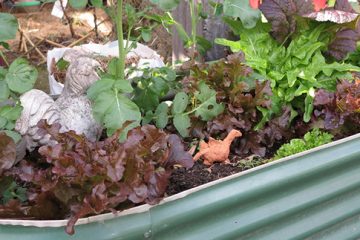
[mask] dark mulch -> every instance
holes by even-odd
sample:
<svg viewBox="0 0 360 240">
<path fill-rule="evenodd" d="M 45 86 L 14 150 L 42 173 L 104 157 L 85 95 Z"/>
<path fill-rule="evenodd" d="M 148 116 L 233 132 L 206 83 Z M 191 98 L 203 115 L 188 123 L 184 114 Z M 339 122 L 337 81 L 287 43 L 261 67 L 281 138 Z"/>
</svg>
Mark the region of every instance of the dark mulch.
<svg viewBox="0 0 360 240">
<path fill-rule="evenodd" d="M 210 168 L 202 163 L 202 161 L 197 161 L 191 169 L 187 169 L 183 168 L 175 169 L 170 178 L 170 182 L 166 192 L 167 195 L 173 195 L 192 188 L 214 181 L 243 171 L 260 165 L 266 162 L 263 159 L 253 156 L 243 159 L 233 156 L 230 164 L 216 163 Z"/>
<path fill-rule="evenodd" d="M 192 169 L 187 170 L 183 168 L 176 169 L 172 174 L 170 179 L 170 183 L 167 190 L 167 194 L 171 195 L 193 188 L 212 181 L 234 174 L 242 171 L 241 167 L 216 163 L 210 168 L 204 165 L 200 161 L 195 163 Z"/>
</svg>

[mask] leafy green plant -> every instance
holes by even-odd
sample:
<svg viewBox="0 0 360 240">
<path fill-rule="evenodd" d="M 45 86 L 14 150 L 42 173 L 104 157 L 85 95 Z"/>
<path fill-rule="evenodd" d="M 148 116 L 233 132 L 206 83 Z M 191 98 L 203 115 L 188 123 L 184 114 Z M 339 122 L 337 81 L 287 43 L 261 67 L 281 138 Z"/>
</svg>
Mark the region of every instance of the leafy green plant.
<svg viewBox="0 0 360 240">
<path fill-rule="evenodd" d="M 133 100 L 139 107 L 143 114 L 149 111 L 154 111 L 158 106 L 163 99 L 172 92 L 174 93 L 179 86 L 176 80 L 177 76 L 175 71 L 168 67 L 163 67 L 159 68 L 148 68 L 136 70 L 142 72 L 141 76 L 136 77 L 131 80 L 134 86 Z"/>
<path fill-rule="evenodd" d="M 309 121 L 312 115 L 313 109 L 313 101 L 315 94 L 315 90 L 322 88 L 334 91 L 336 87 L 336 83 L 337 79 L 342 79 L 351 78 L 350 71 L 360 71 L 359 67 L 349 64 L 334 62 L 327 62 L 322 52 L 326 50 L 331 38 L 331 36 L 326 24 L 318 24 L 314 27 L 310 26 L 309 28 L 299 32 L 299 34 L 295 36 L 287 47 L 276 42 L 269 33 L 270 29 L 268 24 L 258 23 L 257 27 L 253 29 L 245 29 L 239 22 L 228 19 L 226 20 L 236 33 L 240 35 L 241 39 L 235 42 L 224 39 L 217 39 L 216 43 L 228 46 L 235 52 L 242 51 L 245 53 L 246 63 L 265 78 L 270 80 L 273 93 L 273 104 L 280 106 L 286 105 L 291 107 L 295 111 L 299 111 L 304 113 L 303 118 L 305 122 Z M 264 120 L 269 121 L 273 115 L 280 113 L 273 110 L 269 111 L 262 109 Z M 276 106 L 274 109 L 282 109 Z"/>
<path fill-rule="evenodd" d="M 18 27 L 18 23 L 17 19 L 13 15 L 5 13 L 0 13 L 0 46 L 2 46 L 6 49 L 10 48 L 6 41 L 10 40 L 14 38 L 15 38 Z M 2 51 L 0 51 L 0 56 L 7 66 L 9 66 L 9 63 L 8 63 L 6 58 Z"/>
<path fill-rule="evenodd" d="M 19 96 L 24 93 L 32 89 L 38 76 L 37 70 L 24 59 L 17 59 L 9 65 L 3 53 L 0 50 L 0 56 L 5 62 L 8 68 L 0 66 L 0 132 L 4 132 L 16 142 L 20 141 L 20 135 L 12 130 L 14 129 L 16 120 L 20 117 L 22 108 L 19 102 Z M 4 13 L 0 13 L 0 45 L 6 48 L 10 47 L 5 41 L 15 38 L 18 27 L 18 20 L 12 15 Z"/>
<path fill-rule="evenodd" d="M 134 122 L 126 128 L 128 130 L 139 125 L 141 120 L 141 115 L 140 110 L 137 105 L 126 96 L 126 94 L 131 93 L 133 89 L 129 81 L 125 80 L 125 66 L 126 54 L 134 45 L 127 41 L 125 45 L 123 26 L 123 0 L 118 0 L 116 8 L 114 6 L 106 7 L 108 11 L 115 21 L 118 43 L 119 58 L 114 60 L 110 67 L 109 73 L 105 75 L 88 89 L 88 96 L 93 105 L 93 112 L 95 119 L 101 123 L 106 127 L 108 135 L 114 134 L 116 130 L 121 128 L 127 120 Z M 139 17 L 133 9 L 127 6 L 126 11 L 130 20 L 130 24 L 135 24 L 136 19 Z M 88 0 L 81 1 L 71 1 L 70 3 L 73 7 L 78 8 L 84 7 L 88 4 Z M 102 1 L 97 1 L 93 0 L 91 3 L 94 7 L 105 8 Z M 129 40 L 132 27 L 130 25 L 127 36 Z M 126 132 L 125 130 L 122 139 L 126 138 Z"/>
<path fill-rule="evenodd" d="M 157 25 L 155 24 L 145 27 L 137 27 L 142 20 L 146 17 L 146 10 L 142 11 L 138 11 L 129 4 L 124 5 L 122 0 L 117 1 L 117 6 L 104 6 L 102 1 L 93 1 L 90 3 L 95 7 L 105 9 L 115 22 L 119 49 L 119 58 L 110 62 L 108 72 L 101 75 L 101 79 L 91 86 L 88 90 L 88 96 L 93 105 L 93 113 L 96 120 L 103 124 L 107 131 L 108 135 L 114 134 L 116 130 L 121 128 L 127 120 L 132 122 L 123 132 L 121 139 L 126 138 L 126 131 L 139 125 L 142 118 L 141 110 L 147 110 L 158 105 L 159 99 L 169 87 L 161 81 L 163 78 L 154 73 L 157 76 L 151 77 L 145 76 L 134 80 L 137 85 L 135 91 L 129 80 L 126 79 L 125 66 L 125 61 L 127 53 L 134 48 L 141 37 L 145 41 L 151 40 L 151 31 Z M 84 7 L 88 4 L 87 0 L 79 2 L 75 1 L 69 2 L 75 4 L 74 8 L 79 8 Z M 138 37 L 134 38 L 131 36 L 134 30 L 142 32 Z M 126 15 L 127 25 L 126 32 L 124 29 L 123 15 Z M 149 87 L 152 82 L 155 87 Z M 153 82 L 152 79 L 157 79 L 157 81 Z M 151 73 L 145 71 L 144 74 Z M 133 99 L 129 98 L 133 95 Z M 157 70 L 160 72 L 164 70 Z"/>
<path fill-rule="evenodd" d="M 251 156 L 245 159 L 240 160 L 237 162 L 237 166 L 243 171 L 254 168 L 263 164 L 266 163 L 266 160 L 262 159 L 261 157 L 255 156 Z"/>
<path fill-rule="evenodd" d="M 153 19 L 159 21 L 167 28 L 174 25 L 186 48 L 191 48 L 191 59 L 195 60 L 197 53 L 203 54 L 212 47 L 212 43 L 197 34 L 197 27 L 198 23 L 201 19 L 206 18 L 206 14 L 203 11 L 203 7 L 201 3 L 197 3 L 193 0 L 188 0 L 191 19 L 191 34 L 189 35 L 185 30 L 183 26 L 173 18 L 170 12 L 168 12 L 162 16 L 158 15 L 153 17 Z M 225 0 L 223 4 L 210 1 L 210 3 L 214 8 L 214 15 L 222 15 L 235 18 L 239 18 L 246 28 L 250 28 L 254 27 L 260 18 L 260 11 L 251 8 L 248 2 L 235 0 Z M 175 9 L 180 2 L 177 0 L 151 0 L 151 2 L 158 5 L 162 10 L 169 11 Z"/>
<path fill-rule="evenodd" d="M 0 67 L 0 131 L 3 131 L 11 137 L 12 137 L 16 143 L 20 139 L 20 135 L 12 130 L 14 129 L 16 120 L 20 117 L 22 108 L 19 102 L 19 96 L 24 93 L 32 89 L 35 82 L 37 78 L 38 74 L 37 70 L 33 66 L 29 65 L 27 61 L 23 59 L 17 59 L 13 62 L 12 62 L 8 69 Z"/>
<path fill-rule="evenodd" d="M 294 154 L 302 152 L 331 142 L 334 136 L 328 133 L 320 131 L 319 129 L 313 129 L 313 130 L 305 134 L 304 138 L 302 139 L 292 139 L 289 143 L 282 145 L 278 151 L 276 153 L 274 159 L 278 159 L 293 155 Z"/>
<path fill-rule="evenodd" d="M 175 127 L 182 137 L 187 137 L 189 134 L 189 130 L 191 126 L 191 118 L 192 116 L 203 121 L 207 121 L 211 120 L 223 112 L 225 105 L 217 103 L 216 96 L 216 91 L 211 89 L 203 82 L 201 82 L 198 87 L 198 91 L 195 92 L 191 100 L 188 94 L 184 92 L 180 92 L 176 94 L 170 108 L 166 102 L 162 102 L 156 109 L 155 112 L 150 111 L 145 115 L 144 123 L 147 123 L 153 120 L 158 128 L 165 128 L 168 123 L 170 118 L 174 119 L 172 120 Z"/>
<path fill-rule="evenodd" d="M 13 178 L 3 176 L 0 180 L 0 201 L 1 205 L 5 205 L 9 203 L 12 200 L 19 200 L 20 202 L 24 202 L 27 200 L 26 191 L 27 189 L 18 185 L 14 180 Z"/>
</svg>

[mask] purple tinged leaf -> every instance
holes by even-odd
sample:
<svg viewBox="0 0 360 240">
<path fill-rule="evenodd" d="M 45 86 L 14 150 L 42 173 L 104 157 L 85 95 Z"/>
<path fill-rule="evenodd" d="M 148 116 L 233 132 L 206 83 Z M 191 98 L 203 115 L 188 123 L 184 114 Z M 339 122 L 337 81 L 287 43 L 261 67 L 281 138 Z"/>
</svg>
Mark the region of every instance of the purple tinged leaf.
<svg viewBox="0 0 360 240">
<path fill-rule="evenodd" d="M 245 134 L 241 137 L 239 142 L 240 142 L 239 148 L 237 149 L 236 150 L 237 153 L 242 156 L 247 155 L 250 153 L 263 157 L 266 153 L 266 148 L 262 146 L 261 141 L 262 143 L 262 139 L 260 135 L 253 132 L 247 132 L 249 133 Z"/>
<path fill-rule="evenodd" d="M 356 49 L 356 44 L 360 39 L 359 29 L 360 25 L 358 23 L 358 29 L 355 30 L 351 29 L 344 29 L 337 32 L 335 37 L 333 41 L 329 44 L 327 54 L 328 54 L 333 57 L 337 60 L 339 61 L 343 59 L 350 53 L 355 51 Z"/>
<path fill-rule="evenodd" d="M 271 120 L 266 124 L 265 128 L 260 131 L 260 134 L 262 138 L 262 143 L 269 148 L 273 146 L 277 141 L 284 140 L 290 140 L 293 135 L 293 129 L 289 128 L 291 117 L 292 119 L 292 111 L 290 107 L 286 106 L 282 108 L 282 114 L 279 116 Z"/>
<path fill-rule="evenodd" d="M 146 185 L 142 184 L 142 185 L 133 188 L 132 187 L 133 191 L 129 196 L 129 200 L 133 202 L 134 203 L 140 203 L 145 201 L 148 196 L 148 189 Z"/>
<path fill-rule="evenodd" d="M 180 138 L 175 135 L 168 135 L 164 132 L 149 125 L 133 129 L 128 132 L 128 139 L 123 143 L 119 142 L 118 137 L 121 130 L 114 136 L 98 142 L 91 142 L 82 135 L 78 135 L 73 131 L 61 133 L 58 125 L 52 126 L 43 121 L 38 125 L 43 134 L 48 134 L 59 143 L 55 145 L 41 147 L 38 152 L 46 158 L 48 164 L 39 168 L 35 164 L 23 161 L 10 172 L 13 177 L 22 181 L 28 185 L 30 212 L 40 218 L 44 217 L 41 213 L 56 218 L 64 218 L 71 215 L 66 230 L 70 234 L 74 234 L 74 225 L 79 218 L 108 211 L 113 211 L 122 203 L 129 200 L 134 203 L 157 203 L 164 195 L 172 169 L 174 164 L 181 164 L 189 168 L 193 163 L 191 155 L 185 151 Z M 53 213 L 46 211 L 41 209 L 50 209 Z"/>
<path fill-rule="evenodd" d="M 342 60 L 350 53 L 356 50 L 356 43 L 360 38 L 359 27 L 358 23 L 356 29 L 348 29 L 350 28 L 341 29 L 337 32 L 333 41 L 329 44 L 327 54 L 333 57 L 338 61 Z M 333 9 L 348 13 L 350 16 L 354 14 L 358 15 L 351 5 L 348 0 L 337 0 Z"/>
<path fill-rule="evenodd" d="M 345 124 L 347 128 L 356 127 L 359 125 L 359 115 L 360 103 L 358 99 L 360 99 L 360 84 L 356 82 L 351 82 L 344 80 L 337 85 L 337 89 L 336 93 L 330 93 L 326 91 L 322 90 L 317 91 L 315 97 L 314 105 L 317 110 L 313 112 L 317 118 L 323 119 L 324 124 L 324 128 L 329 129 L 335 129 L 340 127 Z"/>
<path fill-rule="evenodd" d="M 319 22 L 332 22 L 340 24 L 347 23 L 351 22 L 357 19 L 360 16 L 356 13 L 348 12 L 338 10 L 334 10 L 330 9 L 332 10 L 325 10 L 318 12 L 313 12 L 302 16 L 313 19 Z"/>
<path fill-rule="evenodd" d="M 321 89 L 317 91 L 314 99 L 314 106 L 319 106 L 324 105 L 331 104 L 335 103 L 335 94 L 327 91 L 323 89 Z"/>
<path fill-rule="evenodd" d="M 111 166 L 112 165 L 107 165 L 107 175 L 112 181 L 117 182 L 121 180 L 123 176 L 124 170 L 125 172 L 125 168 L 122 163 L 122 162 L 119 161 L 116 165 L 115 167 Z"/>
<path fill-rule="evenodd" d="M 354 13 L 356 12 L 352 7 L 349 1 L 347 0 L 336 0 L 334 7 L 335 10 L 340 10 L 346 12 Z"/>
<path fill-rule="evenodd" d="M 310 1 L 304 0 L 264 0 L 260 7 L 260 9 L 268 21 L 272 26 L 272 35 L 278 42 L 282 43 L 291 35 L 296 31 L 296 16 L 301 16 L 310 13 L 314 11 L 312 4 L 310 4 Z"/>
<path fill-rule="evenodd" d="M 168 185 L 170 174 L 170 172 L 162 168 L 161 168 L 156 170 L 156 171 L 152 173 L 149 179 L 148 190 L 148 203 L 153 204 L 154 204 L 158 203 L 161 198 L 164 194 Z"/>
<path fill-rule="evenodd" d="M 173 134 L 168 137 L 167 141 L 169 146 L 169 154 L 165 164 L 165 166 L 167 169 L 173 166 L 174 165 L 178 164 L 186 168 L 190 168 L 194 165 L 193 159 L 190 153 L 189 153 L 184 150 L 184 146 L 179 136 Z"/>
<path fill-rule="evenodd" d="M 5 133 L 1 132 L 0 133 L 0 175 L 4 169 L 5 170 L 6 170 L 11 168 L 14 164 L 16 160 L 16 145 L 12 138 L 6 135 Z"/>
</svg>

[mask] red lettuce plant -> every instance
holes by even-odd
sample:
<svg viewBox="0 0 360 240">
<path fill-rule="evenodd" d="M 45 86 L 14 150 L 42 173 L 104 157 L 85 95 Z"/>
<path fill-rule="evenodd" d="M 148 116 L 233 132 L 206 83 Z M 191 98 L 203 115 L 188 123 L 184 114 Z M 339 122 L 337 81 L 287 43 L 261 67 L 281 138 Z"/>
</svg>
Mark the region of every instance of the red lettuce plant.
<svg viewBox="0 0 360 240">
<path fill-rule="evenodd" d="M 240 130 L 244 135 L 240 138 L 235 140 L 233 144 L 233 153 L 242 156 L 253 154 L 264 156 L 268 148 L 272 147 L 275 141 L 284 140 L 291 136 L 290 131 L 288 127 L 290 122 L 294 118 L 294 114 L 289 107 L 284 107 L 283 112 L 279 108 L 273 96 L 269 81 L 258 80 L 259 76 L 254 74 L 251 68 L 244 64 L 244 55 L 240 52 L 210 65 L 194 66 L 191 75 L 183 80 L 183 85 L 188 92 L 192 92 L 200 82 L 204 81 L 213 89 L 217 90 L 217 100 L 226 105 L 224 113 L 213 120 L 207 122 L 207 126 L 194 126 L 193 133 L 198 137 L 204 137 L 209 136 L 223 138 L 233 129 Z M 274 119 L 270 120 L 271 116 Z"/>
<path fill-rule="evenodd" d="M 66 230 L 69 234 L 74 234 L 74 225 L 79 218 L 95 214 L 121 209 L 122 205 L 146 203 L 153 204 L 159 202 L 165 192 L 173 165 L 181 165 L 185 167 L 191 167 L 193 163 L 191 155 L 185 151 L 180 138 L 176 135 L 169 135 L 149 125 L 136 128 L 130 131 L 125 142 L 119 144 L 119 130 L 114 136 L 98 142 L 90 142 L 83 136 L 78 135 L 74 132 L 59 133 L 60 126 L 56 124 L 50 126 L 43 121 L 38 124 L 43 134 L 48 134 L 58 143 L 53 146 L 44 146 L 39 149 L 39 153 L 46 158 L 46 162 L 37 165 L 27 161 L 22 161 L 19 166 L 12 170 L 9 174 L 28 185 L 28 201 L 29 209 L 23 214 L 27 217 L 34 216 L 38 219 L 56 219 L 69 216 L 69 220 Z"/>
<path fill-rule="evenodd" d="M 351 134 L 353 134 L 358 130 L 360 122 L 360 82 L 350 82 L 345 80 L 340 82 L 337 86 L 337 92 L 330 92 L 323 90 L 317 91 L 314 101 L 315 110 L 314 114 L 317 118 L 323 120 L 323 127 L 330 130 L 337 129 L 341 127 L 345 127 L 350 130 Z"/>
<path fill-rule="evenodd" d="M 16 145 L 12 138 L 8 136 L 3 132 L 0 132 L 0 176 L 3 171 L 8 169 L 12 167 L 16 160 Z"/>
</svg>

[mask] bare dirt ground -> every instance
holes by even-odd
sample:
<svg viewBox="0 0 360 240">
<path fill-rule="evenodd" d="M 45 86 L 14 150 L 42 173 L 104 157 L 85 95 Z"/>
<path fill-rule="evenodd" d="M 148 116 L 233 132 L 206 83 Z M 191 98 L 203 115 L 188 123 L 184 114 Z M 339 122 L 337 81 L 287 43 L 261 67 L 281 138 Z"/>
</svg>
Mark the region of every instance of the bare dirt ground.
<svg viewBox="0 0 360 240">
<path fill-rule="evenodd" d="M 68 46 L 78 40 L 85 36 L 88 36 L 75 45 L 92 42 L 99 43 L 105 43 L 116 39 L 113 31 L 111 22 L 105 12 L 101 10 L 96 10 L 96 14 L 99 21 L 103 22 L 111 32 L 103 33 L 99 31 L 99 35 L 97 36 L 90 25 L 83 19 L 92 17 L 93 10 L 89 9 L 81 11 L 76 11 L 69 9 L 65 12 L 73 19 L 73 26 L 76 36 L 72 37 L 67 21 L 64 19 L 60 19 L 51 15 L 53 4 L 47 4 L 40 9 L 36 9 L 32 12 L 27 11 L 17 12 L 11 11 L 18 19 L 21 30 L 26 34 L 46 58 L 47 51 L 57 47 L 45 41 L 41 41 L 41 37 L 64 46 Z M 10 50 L 5 50 L 5 54 L 10 62 L 19 57 L 27 58 L 32 64 L 37 66 L 39 73 L 39 79 L 34 87 L 48 92 L 48 74 L 46 70 L 46 64 L 45 60 L 36 50 L 32 48 L 31 44 L 27 41 L 26 48 L 20 47 L 21 37 L 19 31 L 16 38 L 9 42 L 10 46 Z M 153 39 L 147 45 L 158 52 L 163 58 L 165 62 L 171 62 L 171 35 L 159 26 L 153 33 Z M 127 2 L 140 10 L 149 5 L 149 1 L 127 0 Z M 9 12 L 9 10 L 0 9 L 3 12 Z M 155 13 L 159 10 L 153 10 Z"/>
</svg>

